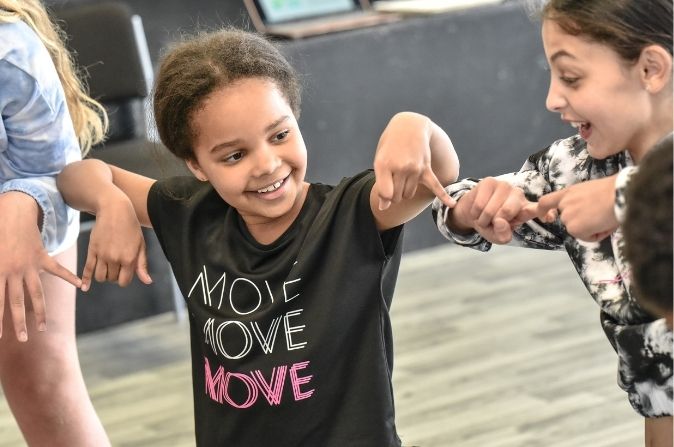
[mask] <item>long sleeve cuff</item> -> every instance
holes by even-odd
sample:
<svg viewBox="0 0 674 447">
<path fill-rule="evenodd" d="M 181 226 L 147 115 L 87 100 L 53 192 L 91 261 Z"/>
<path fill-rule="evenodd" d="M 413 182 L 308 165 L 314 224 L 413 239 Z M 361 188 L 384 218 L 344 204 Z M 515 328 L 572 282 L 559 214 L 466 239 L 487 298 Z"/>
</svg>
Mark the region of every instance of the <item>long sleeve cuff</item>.
<svg viewBox="0 0 674 447">
<path fill-rule="evenodd" d="M 70 232 L 69 227 L 74 217 L 74 213 L 69 211 L 56 187 L 54 177 L 33 177 L 29 178 L 12 179 L 3 183 L 0 189 L 0 194 L 12 191 L 18 191 L 27 194 L 35 199 L 42 212 L 42 221 L 40 226 L 43 245 L 48 252 L 52 253 L 58 251 L 62 244 L 73 237 L 67 237 Z"/>
<path fill-rule="evenodd" d="M 447 225 L 447 218 L 451 208 L 446 207 L 437 197 L 432 204 L 432 215 L 435 223 L 440 233 L 447 239 L 459 245 L 474 248 L 481 251 L 486 251 L 490 249 L 492 244 L 481 236 L 479 233 L 473 231 L 466 234 L 457 233 L 451 230 Z M 477 184 L 478 180 L 469 178 L 445 187 L 446 192 L 453 198 L 458 201 L 462 196 L 473 188 Z"/>
</svg>

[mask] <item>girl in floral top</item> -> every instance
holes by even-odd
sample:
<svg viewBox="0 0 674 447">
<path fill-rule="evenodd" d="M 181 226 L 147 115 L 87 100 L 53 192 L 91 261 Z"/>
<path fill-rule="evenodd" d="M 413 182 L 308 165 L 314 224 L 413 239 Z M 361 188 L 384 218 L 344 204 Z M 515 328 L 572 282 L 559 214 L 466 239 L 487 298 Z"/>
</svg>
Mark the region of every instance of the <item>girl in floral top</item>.
<svg viewBox="0 0 674 447">
<path fill-rule="evenodd" d="M 519 172 L 481 180 L 465 179 L 447 187 L 447 192 L 459 202 L 451 208 L 436 200 L 433 206 L 434 218 L 441 234 L 455 243 L 485 251 L 494 243 L 509 243 L 541 249 L 565 249 L 589 292 L 600 308 L 602 326 L 618 357 L 618 384 L 626 392 L 634 409 L 645 417 L 646 446 L 672 446 L 672 334 L 662 320 L 656 320 L 636 302 L 619 222 L 624 211 L 624 189 L 637 164 L 655 143 L 672 132 L 672 0 L 628 0 L 617 2 L 598 0 L 551 0 L 542 9 L 542 39 L 552 75 L 546 106 L 579 131 L 577 135 L 554 143 L 529 158 Z M 408 134 L 418 133 L 416 129 L 407 129 Z"/>
</svg>

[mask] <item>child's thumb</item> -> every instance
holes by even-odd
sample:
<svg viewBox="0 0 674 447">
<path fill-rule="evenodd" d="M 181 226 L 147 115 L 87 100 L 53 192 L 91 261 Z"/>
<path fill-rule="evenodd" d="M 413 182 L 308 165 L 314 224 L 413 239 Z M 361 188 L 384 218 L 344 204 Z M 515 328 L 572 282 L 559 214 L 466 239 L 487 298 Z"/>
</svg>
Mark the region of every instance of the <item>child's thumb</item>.
<svg viewBox="0 0 674 447">
<path fill-rule="evenodd" d="M 145 284 L 151 284 L 153 281 L 148 271 L 147 258 L 145 246 L 143 245 L 139 254 L 136 269 L 136 273 L 139 279 Z"/>
</svg>

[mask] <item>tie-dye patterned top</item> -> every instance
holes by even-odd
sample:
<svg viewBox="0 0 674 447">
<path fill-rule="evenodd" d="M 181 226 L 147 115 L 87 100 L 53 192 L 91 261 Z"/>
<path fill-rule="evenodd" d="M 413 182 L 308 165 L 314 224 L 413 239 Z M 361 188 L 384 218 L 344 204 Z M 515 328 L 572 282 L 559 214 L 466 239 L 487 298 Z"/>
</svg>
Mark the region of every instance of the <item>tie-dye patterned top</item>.
<svg viewBox="0 0 674 447">
<path fill-rule="evenodd" d="M 56 71 L 48 52 L 32 29 L 23 22 L 0 23 L 0 193 L 11 191 L 21 191 L 35 198 L 43 213 L 42 230 L 43 243 L 50 254 L 56 254 L 75 243 L 79 229 L 79 213 L 67 207 L 56 187 L 55 177 L 65 165 L 81 158 L 79 146 L 68 110 L 63 90 Z"/>
<path fill-rule="evenodd" d="M 619 384 L 628 394 L 633 407 L 644 416 L 672 415 L 672 332 L 668 331 L 663 320 L 654 321 L 636 302 L 630 279 L 630 268 L 624 255 L 624 242 L 620 229 L 600 242 L 584 242 L 568 234 L 561 220 L 548 224 L 533 220 L 514 230 L 511 245 L 543 249 L 565 249 L 587 289 L 600 307 L 604 331 L 619 355 Z M 616 182 L 616 213 L 620 219 L 625 210 L 624 191 L 630 176 L 636 169 L 628 153 L 624 152 L 603 160 L 593 159 L 586 150 L 585 142 L 578 135 L 557 141 L 544 150 L 530 156 L 519 172 L 507 174 L 497 177 L 521 188 L 529 200 L 536 200 L 544 194 L 584 181 L 618 174 Z M 484 251 L 489 250 L 492 244 L 476 233 L 465 235 L 455 234 L 444 224 L 448 210 L 437 198 L 433 204 L 433 217 L 441 234 L 455 243 Z M 445 188 L 451 196 L 457 199 L 477 183 L 477 179 L 464 179 Z"/>
</svg>

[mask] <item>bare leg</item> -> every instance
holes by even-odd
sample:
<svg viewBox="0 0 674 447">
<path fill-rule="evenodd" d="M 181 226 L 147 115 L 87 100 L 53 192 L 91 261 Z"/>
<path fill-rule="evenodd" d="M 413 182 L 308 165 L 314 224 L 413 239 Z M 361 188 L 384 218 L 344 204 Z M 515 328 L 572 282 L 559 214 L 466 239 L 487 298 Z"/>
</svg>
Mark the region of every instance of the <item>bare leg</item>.
<svg viewBox="0 0 674 447">
<path fill-rule="evenodd" d="M 29 334 L 29 342 L 19 343 L 11 330 L 12 326 L 9 312 L 5 310 L 3 327 L 7 329 L 0 340 L 0 378 L 7 401 L 28 445 L 33 446 L 74 447 L 106 447 L 110 443 L 88 395 L 80 369 L 75 336 L 75 288 L 63 280 L 44 273 L 41 277 L 47 308 L 47 332 L 37 332 L 32 312 L 28 303 L 26 317 Z M 56 257 L 61 264 L 74 271 L 76 267 L 76 246 Z"/>
<path fill-rule="evenodd" d="M 671 417 L 651 418 L 645 418 L 645 443 L 646 447 L 673 447 L 673 418 Z"/>
</svg>

